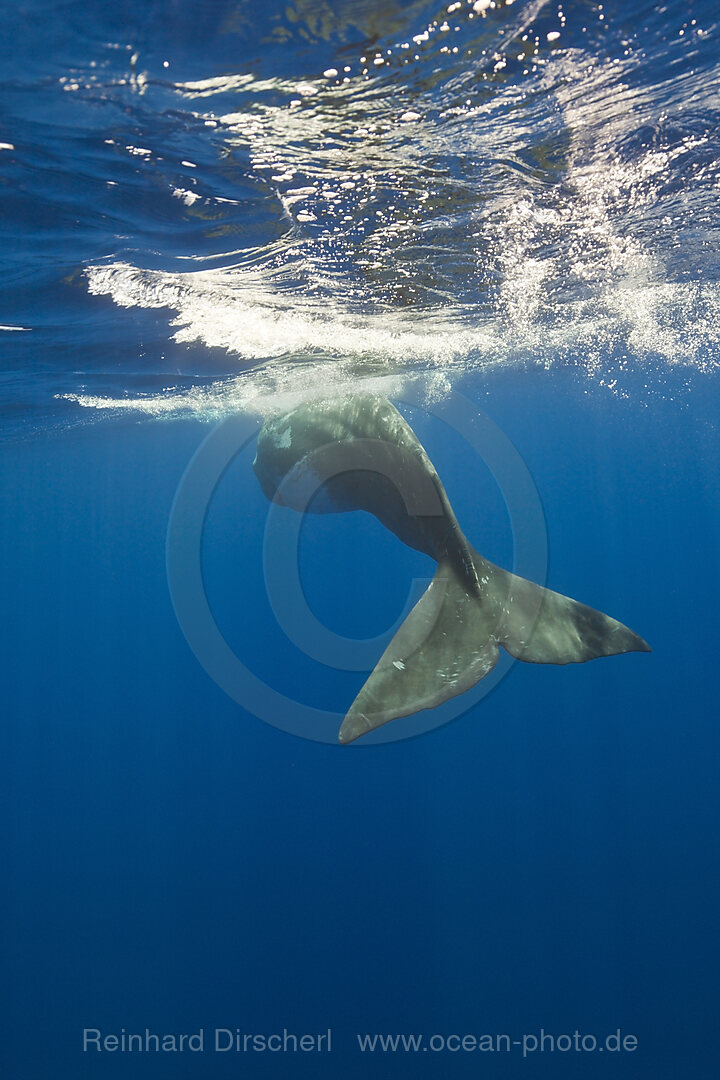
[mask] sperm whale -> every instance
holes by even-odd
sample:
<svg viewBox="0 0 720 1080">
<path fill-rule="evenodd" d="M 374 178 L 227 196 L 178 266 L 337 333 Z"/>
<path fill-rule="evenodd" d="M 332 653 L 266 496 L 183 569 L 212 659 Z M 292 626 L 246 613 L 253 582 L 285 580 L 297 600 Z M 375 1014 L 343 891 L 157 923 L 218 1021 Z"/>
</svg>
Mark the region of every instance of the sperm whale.
<svg viewBox="0 0 720 1080">
<path fill-rule="evenodd" d="M 398 629 L 346 714 L 337 738 L 344 745 L 394 719 L 434 707 L 474 686 L 496 666 L 499 646 L 523 662 L 564 665 L 634 651 L 651 651 L 646 642 L 629 628 L 605 614 L 495 566 L 476 551 L 464 536 L 437 472 L 412 428 L 386 397 L 365 392 L 340 399 L 312 401 L 265 422 L 259 434 L 253 469 L 267 498 L 301 512 L 330 513 L 357 510 L 370 512 L 405 544 L 435 559 L 438 568 L 427 590 Z"/>
</svg>

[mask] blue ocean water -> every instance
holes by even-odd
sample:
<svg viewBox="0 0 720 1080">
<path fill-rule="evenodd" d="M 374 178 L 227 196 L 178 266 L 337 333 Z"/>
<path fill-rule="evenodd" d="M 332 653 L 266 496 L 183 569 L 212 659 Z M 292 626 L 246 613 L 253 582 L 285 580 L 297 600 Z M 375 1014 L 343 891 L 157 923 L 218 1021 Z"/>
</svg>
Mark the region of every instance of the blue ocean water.
<svg viewBox="0 0 720 1080">
<path fill-rule="evenodd" d="M 255 5 L 240 0 L 26 0 L 4 7 L 0 170 L 3 255 L 0 308 L 3 725 L 2 1074 L 14 1080 L 91 1077 L 610 1077 L 711 1080 L 717 1075 L 718 739 L 716 702 L 720 293 L 720 29 L 713 3 L 429 3 L 367 0 Z M 654 650 L 565 668 L 517 664 L 480 700 L 420 737 L 349 748 L 298 736 L 300 705 L 343 715 L 368 673 L 316 662 L 279 624 L 266 501 L 251 470 L 252 442 L 230 462 L 208 506 L 202 554 L 207 602 L 234 654 L 289 704 L 266 724 L 214 682 L 190 648 L 176 617 L 166 571 L 166 537 L 174 498 L 193 454 L 228 416 L 259 422 L 308 396 L 372 389 L 402 403 L 412 385 L 425 404 L 402 406 L 437 467 L 465 532 L 483 554 L 509 567 L 523 545 L 547 551 L 546 583 L 629 623 Z M 381 636 L 401 615 L 411 584 L 433 568 L 364 515 L 307 516 L 295 556 L 308 606 L 323 626 L 347 639 Z M 528 523 L 507 454 L 495 469 L 462 436 L 460 394 L 504 433 L 542 501 L 544 526 Z M 251 1035 L 332 1033 L 330 1050 L 214 1050 L 215 1028 Z M 84 1033 L 204 1033 L 203 1050 L 100 1050 Z M 420 1049 L 362 1051 L 359 1036 L 422 1035 Z M 506 1035 L 495 1050 L 461 1049 L 448 1036 Z M 292 528 L 289 511 L 272 528 Z"/>
</svg>

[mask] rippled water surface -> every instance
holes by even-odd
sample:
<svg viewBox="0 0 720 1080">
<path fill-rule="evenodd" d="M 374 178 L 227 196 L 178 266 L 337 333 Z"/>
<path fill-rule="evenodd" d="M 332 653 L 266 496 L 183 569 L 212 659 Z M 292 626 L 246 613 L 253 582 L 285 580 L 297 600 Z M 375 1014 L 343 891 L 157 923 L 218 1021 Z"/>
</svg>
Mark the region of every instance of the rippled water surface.
<svg viewBox="0 0 720 1080">
<path fill-rule="evenodd" d="M 5 13 L 6 33 L 17 45 L 3 64 L 0 169 L 6 268 L 0 292 L 6 422 L 11 429 L 87 420 L 89 411 L 128 408 L 150 413 L 212 413 L 249 404 L 266 410 L 270 392 L 420 370 L 430 372 L 437 391 L 456 375 L 498 364 L 572 365 L 619 395 L 630 393 L 631 373 L 646 372 L 652 392 L 661 392 L 670 367 L 694 385 L 717 367 L 720 171 L 718 30 L 713 4 L 673 2 L 666 6 L 528 2 L 433 5 L 409 3 L 130 3 L 89 12 L 85 4 L 30 1 Z"/>
</svg>

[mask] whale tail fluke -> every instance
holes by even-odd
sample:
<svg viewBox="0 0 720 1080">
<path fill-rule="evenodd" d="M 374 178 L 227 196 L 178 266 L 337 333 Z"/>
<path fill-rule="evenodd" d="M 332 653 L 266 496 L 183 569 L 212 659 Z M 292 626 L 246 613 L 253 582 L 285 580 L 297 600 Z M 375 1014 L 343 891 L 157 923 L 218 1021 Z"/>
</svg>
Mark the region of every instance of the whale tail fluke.
<svg viewBox="0 0 720 1080">
<path fill-rule="evenodd" d="M 617 620 L 574 600 L 500 569 L 471 549 L 476 577 L 471 580 L 448 558 L 441 560 L 429 587 L 401 625 L 353 703 L 341 727 L 338 741 L 346 744 L 394 719 L 436 706 L 474 686 L 491 671 L 497 662 L 499 645 L 514 657 L 525 662 L 563 665 L 633 651 L 651 651 L 644 640 Z"/>
</svg>

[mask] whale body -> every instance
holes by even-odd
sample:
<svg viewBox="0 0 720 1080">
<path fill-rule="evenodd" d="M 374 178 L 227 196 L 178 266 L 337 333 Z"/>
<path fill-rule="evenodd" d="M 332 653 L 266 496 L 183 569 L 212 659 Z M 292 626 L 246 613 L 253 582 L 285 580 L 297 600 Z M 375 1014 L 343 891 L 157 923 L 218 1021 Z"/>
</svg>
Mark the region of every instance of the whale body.
<svg viewBox="0 0 720 1080">
<path fill-rule="evenodd" d="M 402 623 L 352 704 L 340 728 L 339 741 L 346 744 L 396 718 L 432 708 L 472 687 L 496 666 L 499 646 L 525 662 L 563 665 L 633 651 L 651 651 L 645 640 L 615 619 L 567 597 L 515 575 L 489 562 L 470 545 L 459 525 L 436 470 L 411 427 L 385 396 L 359 393 L 350 397 L 305 403 L 286 414 L 266 421 L 259 434 L 254 469 L 267 498 L 301 512 L 330 513 L 357 510 L 369 511 L 404 543 L 432 557 L 439 565 L 427 590 Z"/>
</svg>

